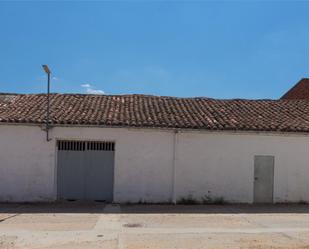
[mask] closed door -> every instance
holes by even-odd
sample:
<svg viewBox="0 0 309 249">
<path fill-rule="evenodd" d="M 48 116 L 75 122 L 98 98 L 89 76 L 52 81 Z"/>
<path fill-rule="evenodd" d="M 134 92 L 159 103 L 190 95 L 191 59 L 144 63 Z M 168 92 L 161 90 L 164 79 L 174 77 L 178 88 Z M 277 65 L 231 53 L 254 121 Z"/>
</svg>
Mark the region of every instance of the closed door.
<svg viewBox="0 0 309 249">
<path fill-rule="evenodd" d="M 111 202 L 113 200 L 114 166 L 114 142 L 72 141 L 58 141 L 57 176 L 58 199 L 75 200 L 94 200 Z"/>
<path fill-rule="evenodd" d="M 254 203 L 272 203 L 273 201 L 273 193 L 274 171 L 274 156 L 271 156 L 259 155 L 254 157 Z"/>
<path fill-rule="evenodd" d="M 114 172 L 114 151 L 92 151 L 87 152 L 86 160 L 87 160 L 86 166 L 85 185 L 85 195 L 87 199 L 92 200 L 105 200 L 109 202 L 113 201 L 113 194 Z"/>
</svg>

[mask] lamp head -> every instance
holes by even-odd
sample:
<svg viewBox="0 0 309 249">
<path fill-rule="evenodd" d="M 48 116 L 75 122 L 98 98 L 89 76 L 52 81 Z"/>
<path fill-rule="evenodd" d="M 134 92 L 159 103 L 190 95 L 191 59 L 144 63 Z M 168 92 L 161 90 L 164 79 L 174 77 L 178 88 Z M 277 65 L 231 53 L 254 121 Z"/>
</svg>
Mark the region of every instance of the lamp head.
<svg viewBox="0 0 309 249">
<path fill-rule="evenodd" d="M 48 66 L 46 65 L 42 65 L 43 68 L 46 73 L 46 74 L 50 74 L 51 72 Z"/>
</svg>

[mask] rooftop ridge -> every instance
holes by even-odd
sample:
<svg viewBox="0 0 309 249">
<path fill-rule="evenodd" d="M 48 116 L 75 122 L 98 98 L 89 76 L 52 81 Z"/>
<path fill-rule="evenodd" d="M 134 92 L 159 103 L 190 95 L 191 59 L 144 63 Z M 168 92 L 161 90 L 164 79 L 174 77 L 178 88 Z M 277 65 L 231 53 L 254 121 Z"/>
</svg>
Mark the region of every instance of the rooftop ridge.
<svg viewBox="0 0 309 249">
<path fill-rule="evenodd" d="M 49 94 L 51 95 L 70 96 L 85 96 L 106 97 L 133 97 L 154 98 L 160 98 L 181 99 L 192 99 L 190 100 L 198 99 L 202 99 L 218 101 L 277 101 L 277 99 L 264 98 L 260 99 L 238 98 L 216 98 L 204 96 L 183 97 L 175 96 L 160 95 L 144 94 L 100 94 L 78 93 L 65 93 L 53 92 Z M 43 96 L 47 94 L 48 93 L 1 93 L 0 91 L 0 95 L 4 95 L 29 96 Z"/>
</svg>

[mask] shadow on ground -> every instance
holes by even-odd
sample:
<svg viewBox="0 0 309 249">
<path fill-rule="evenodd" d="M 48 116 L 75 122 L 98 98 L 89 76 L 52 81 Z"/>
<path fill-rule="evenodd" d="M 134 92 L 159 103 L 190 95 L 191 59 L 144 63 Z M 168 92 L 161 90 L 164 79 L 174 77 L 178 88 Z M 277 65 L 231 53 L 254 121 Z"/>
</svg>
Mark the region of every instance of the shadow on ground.
<svg viewBox="0 0 309 249">
<path fill-rule="evenodd" d="M 75 202 L 64 202 L 42 203 L 25 203 L 21 204 L 17 203 L 0 203 L 0 213 L 10 213 L 14 214 L 19 213 L 107 213 L 114 214 L 112 213 L 137 214 L 150 213 L 157 214 L 172 213 L 213 214 L 238 214 L 255 213 L 259 214 L 280 213 L 289 213 L 293 214 L 298 213 L 304 214 L 309 213 L 309 204 L 285 204 L 263 205 L 235 204 L 213 205 L 143 205 L 145 204 L 137 205 L 127 205 L 107 204 L 99 202 L 81 202 L 77 201 Z"/>
</svg>

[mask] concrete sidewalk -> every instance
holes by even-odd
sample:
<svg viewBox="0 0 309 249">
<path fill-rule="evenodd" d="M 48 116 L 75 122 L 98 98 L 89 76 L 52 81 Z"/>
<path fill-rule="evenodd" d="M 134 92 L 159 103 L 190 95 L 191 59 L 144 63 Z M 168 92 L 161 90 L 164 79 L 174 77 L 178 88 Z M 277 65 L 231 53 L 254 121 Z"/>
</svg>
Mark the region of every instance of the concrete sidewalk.
<svg viewBox="0 0 309 249">
<path fill-rule="evenodd" d="M 105 205 L 101 203 L 57 203 L 55 204 L 0 204 L 0 248 L 50 248 L 54 249 L 67 248 L 101 248 L 122 249 L 154 248 L 158 249 L 167 248 L 260 248 L 309 248 L 309 205 L 284 205 L 262 206 L 238 205 L 210 206 L 134 205 Z"/>
</svg>

